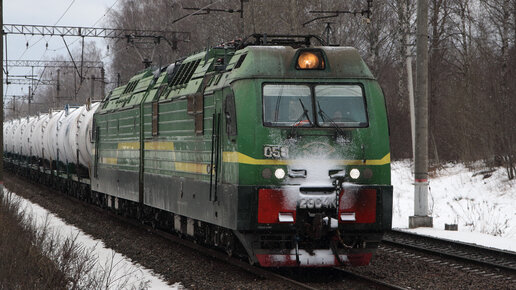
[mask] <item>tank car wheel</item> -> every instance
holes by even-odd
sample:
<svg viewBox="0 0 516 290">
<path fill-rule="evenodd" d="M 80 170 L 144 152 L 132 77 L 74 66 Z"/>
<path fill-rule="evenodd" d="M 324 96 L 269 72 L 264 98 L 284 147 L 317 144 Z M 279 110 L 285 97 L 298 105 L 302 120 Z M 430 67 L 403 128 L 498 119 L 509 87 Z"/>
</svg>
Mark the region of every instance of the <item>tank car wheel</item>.
<svg viewBox="0 0 516 290">
<path fill-rule="evenodd" d="M 225 251 L 229 257 L 232 257 L 234 253 L 234 244 L 229 242 L 228 243 L 225 247 Z"/>
<path fill-rule="evenodd" d="M 234 238 L 230 236 L 231 237 L 227 237 L 225 242 L 224 249 L 228 256 L 231 257 L 233 256 L 235 251 L 235 247 Z"/>
</svg>

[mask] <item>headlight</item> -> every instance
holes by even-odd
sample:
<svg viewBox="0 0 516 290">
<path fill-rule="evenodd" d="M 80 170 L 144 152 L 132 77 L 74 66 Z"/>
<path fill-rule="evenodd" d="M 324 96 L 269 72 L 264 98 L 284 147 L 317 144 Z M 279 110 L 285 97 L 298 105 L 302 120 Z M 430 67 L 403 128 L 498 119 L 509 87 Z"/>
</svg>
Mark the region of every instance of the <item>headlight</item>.
<svg viewBox="0 0 516 290">
<path fill-rule="evenodd" d="M 354 168 L 349 172 L 350 177 L 353 179 L 358 179 L 360 176 L 360 171 L 358 169 Z"/>
<path fill-rule="evenodd" d="M 309 51 L 304 51 L 299 54 L 297 61 L 296 67 L 297 69 L 306 70 L 323 69 L 325 68 L 324 61 L 323 57 L 321 52 L 316 50 L 311 50 Z"/>
<path fill-rule="evenodd" d="M 285 170 L 281 168 L 277 168 L 279 169 L 276 169 L 274 173 L 276 178 L 279 179 L 283 179 L 285 176 Z"/>
<path fill-rule="evenodd" d="M 272 170 L 270 168 L 266 168 L 262 170 L 262 176 L 264 179 L 268 179 L 272 177 Z"/>
</svg>

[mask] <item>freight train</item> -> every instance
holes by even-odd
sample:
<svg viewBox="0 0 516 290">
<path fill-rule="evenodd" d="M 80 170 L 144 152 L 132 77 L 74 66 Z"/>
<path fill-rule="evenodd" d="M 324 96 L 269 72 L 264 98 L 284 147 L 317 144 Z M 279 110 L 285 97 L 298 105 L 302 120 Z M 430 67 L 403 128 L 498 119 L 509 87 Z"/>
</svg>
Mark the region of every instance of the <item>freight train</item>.
<svg viewBox="0 0 516 290">
<path fill-rule="evenodd" d="M 355 48 L 327 46 L 316 36 L 253 35 L 246 40 L 228 43 L 191 55 L 164 67 L 145 69 L 131 78 L 128 83 L 111 91 L 101 102 L 7 122 L 4 129 L 4 158 L 6 167 L 37 182 L 49 185 L 76 197 L 161 228 L 174 231 L 184 237 L 224 250 L 229 254 L 246 256 L 251 263 L 267 267 L 320 267 L 346 264 L 368 265 L 384 233 L 391 228 L 392 196 L 388 119 L 382 90 Z"/>
</svg>

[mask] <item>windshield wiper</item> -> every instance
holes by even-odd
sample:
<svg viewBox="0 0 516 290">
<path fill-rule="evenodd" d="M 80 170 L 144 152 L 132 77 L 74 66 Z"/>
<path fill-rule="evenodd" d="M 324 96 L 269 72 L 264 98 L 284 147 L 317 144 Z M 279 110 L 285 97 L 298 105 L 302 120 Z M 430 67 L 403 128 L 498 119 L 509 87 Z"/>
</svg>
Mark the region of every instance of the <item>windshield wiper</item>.
<svg viewBox="0 0 516 290">
<path fill-rule="evenodd" d="M 305 107 L 303 102 L 302 101 L 300 97 L 299 100 L 299 101 L 302 107 L 303 111 L 303 115 L 302 114 L 301 119 L 304 114 L 305 115 L 307 119 L 308 120 L 310 125 L 313 126 L 313 122 L 311 121 L 309 116 L 308 111 Z"/>
<path fill-rule="evenodd" d="M 336 124 L 336 122 L 323 111 L 319 101 L 317 101 L 318 109 L 318 113 L 323 121 L 324 122 L 329 122 L 336 130 L 340 135 L 345 136 L 345 134 L 343 130 Z"/>
<path fill-rule="evenodd" d="M 308 111 L 304 105 L 303 101 L 299 97 L 299 101 L 302 107 L 303 111 L 300 117 L 293 123 L 291 127 L 290 136 L 294 136 L 295 129 L 300 125 L 301 125 L 304 120 L 303 121 L 303 117 L 306 117 L 306 119 L 309 122 L 310 126 L 313 126 L 313 122 L 311 120 L 309 116 Z"/>
</svg>

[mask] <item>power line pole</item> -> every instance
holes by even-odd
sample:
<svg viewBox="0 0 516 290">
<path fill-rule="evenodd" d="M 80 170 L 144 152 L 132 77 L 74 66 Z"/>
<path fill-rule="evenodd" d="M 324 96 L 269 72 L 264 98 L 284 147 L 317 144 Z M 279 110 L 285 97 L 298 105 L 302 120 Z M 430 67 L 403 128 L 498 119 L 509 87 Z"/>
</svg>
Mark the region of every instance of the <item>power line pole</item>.
<svg viewBox="0 0 516 290">
<path fill-rule="evenodd" d="M 403 20 L 404 42 L 406 61 L 405 65 L 407 73 L 407 86 L 409 98 L 410 113 L 412 145 L 412 154 L 413 160 L 415 157 L 415 124 L 414 91 L 413 81 L 412 58 L 412 46 L 410 43 L 410 22 L 409 1 L 411 0 L 406 0 L 402 5 L 404 19 Z"/>
<path fill-rule="evenodd" d="M 60 69 L 57 69 L 57 76 L 56 91 L 56 95 L 55 99 L 53 96 L 52 101 L 52 109 L 55 109 L 55 104 L 56 98 L 58 102 L 59 101 L 60 95 Z"/>
<path fill-rule="evenodd" d="M 3 185 L 3 158 L 4 152 L 3 127 L 4 115 L 3 96 L 4 92 L 3 91 L 3 86 L 4 82 L 3 75 L 3 70 L 0 74 L 0 102 L 2 105 L 0 111 L 0 132 L 1 130 L 0 137 L 0 191 L 2 195 L 4 189 Z M 3 27 L 3 0 L 0 0 L 0 63 L 4 64 L 3 63 L 3 43 L 4 35 L 2 27 Z"/>
<path fill-rule="evenodd" d="M 105 78 L 105 72 L 104 68 L 101 68 L 101 91 L 100 96 L 102 99 L 105 95 L 105 87 L 106 83 Z"/>
<path fill-rule="evenodd" d="M 28 102 L 28 116 L 32 115 L 31 114 L 31 104 L 32 90 L 32 86 L 29 86 Z"/>
<path fill-rule="evenodd" d="M 415 150 L 415 163 L 414 181 L 415 188 L 414 195 L 414 216 L 409 217 L 409 228 L 422 227 L 433 227 L 433 218 L 428 215 L 428 113 L 428 9 L 428 0 L 417 0 L 417 39 L 416 48 L 417 52 L 416 65 L 416 81 L 415 118 L 416 135 L 415 138 L 416 143 Z"/>
<path fill-rule="evenodd" d="M 95 88 L 95 75 L 91 75 L 90 84 L 91 84 L 90 99 L 96 99 L 94 98 Z"/>
</svg>

